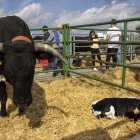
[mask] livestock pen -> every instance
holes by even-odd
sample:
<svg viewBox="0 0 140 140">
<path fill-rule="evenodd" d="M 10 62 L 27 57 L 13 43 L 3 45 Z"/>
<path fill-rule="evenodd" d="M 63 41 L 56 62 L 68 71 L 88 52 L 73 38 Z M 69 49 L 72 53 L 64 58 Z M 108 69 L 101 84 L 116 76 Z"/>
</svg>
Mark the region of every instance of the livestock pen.
<svg viewBox="0 0 140 140">
<path fill-rule="evenodd" d="M 63 68 L 65 76 L 61 78 L 53 80 L 48 77 L 45 81 L 41 82 L 35 79 L 32 89 L 33 99 L 33 103 L 26 111 L 26 115 L 20 118 L 17 114 L 17 109 L 12 102 L 11 98 L 12 89 L 10 85 L 8 85 L 8 91 L 9 97 L 7 106 L 9 117 L 7 118 L 0 118 L 0 138 L 8 140 L 14 139 L 15 140 L 34 140 L 38 139 L 45 140 L 110 140 L 126 139 L 130 137 L 140 133 L 140 122 L 135 123 L 127 118 L 120 117 L 115 120 L 105 119 L 107 118 L 98 119 L 91 114 L 90 108 L 93 101 L 108 97 L 124 97 L 128 96 L 135 97 L 140 99 L 140 95 L 136 93 L 140 93 L 139 72 L 139 66 L 136 65 L 140 60 L 139 56 L 133 60 L 129 62 L 126 59 L 126 53 L 125 49 L 128 44 L 140 44 L 139 40 L 130 42 L 125 39 L 124 42 L 112 42 L 118 44 L 124 45 L 123 63 L 117 65 L 117 68 L 111 68 L 103 73 L 101 72 L 103 71 L 95 72 L 92 69 L 88 74 L 79 73 L 77 69 L 72 67 L 70 59 L 72 57 L 77 57 L 70 53 L 70 44 L 75 43 L 70 40 L 70 30 L 81 27 L 85 30 L 85 27 L 91 28 L 95 30 L 92 26 L 110 24 L 110 22 L 106 22 L 104 23 L 90 24 L 86 25 L 75 26 L 63 25 L 64 45 L 64 56 L 67 61 Z M 126 36 L 128 31 L 127 26 L 127 22 L 131 21 L 140 20 L 140 18 L 135 18 L 131 19 L 118 20 L 117 22 L 124 22 L 124 35 Z M 48 74 L 51 70 L 47 72 L 38 71 L 35 76 L 41 73 L 44 79 Z M 88 61 L 92 61 L 88 55 L 80 58 L 85 59 Z M 111 43 L 109 42 L 101 41 L 98 43 L 104 44 Z M 77 78 L 77 75 L 72 75 L 72 72 L 77 74 L 82 76 Z M 104 65 L 107 63 L 103 61 Z M 110 63 L 111 66 L 115 64 Z M 84 71 L 83 68 L 80 72 Z M 67 75 L 71 75 L 69 78 Z M 40 30 L 39 28 L 35 30 Z M 130 86 L 129 88 L 126 86 Z"/>
</svg>

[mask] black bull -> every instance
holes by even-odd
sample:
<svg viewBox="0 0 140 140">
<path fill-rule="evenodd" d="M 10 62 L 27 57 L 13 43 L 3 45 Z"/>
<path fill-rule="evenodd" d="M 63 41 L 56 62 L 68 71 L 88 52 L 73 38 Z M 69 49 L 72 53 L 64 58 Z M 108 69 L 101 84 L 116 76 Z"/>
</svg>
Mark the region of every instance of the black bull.
<svg viewBox="0 0 140 140">
<path fill-rule="evenodd" d="M 12 85 L 13 89 L 13 101 L 15 105 L 19 107 L 19 112 L 21 115 L 24 111 L 24 108 L 32 103 L 32 98 L 31 89 L 33 81 L 34 75 L 34 67 L 35 69 L 37 51 L 41 51 L 41 52 L 45 51 L 57 56 L 59 58 L 64 62 L 66 62 L 65 61 L 61 55 L 55 50 L 53 48 L 46 45 L 40 43 L 34 44 L 33 40 L 31 36 L 30 31 L 27 25 L 23 20 L 16 16 L 7 16 L 9 17 L 4 17 L 0 18 L 0 59 L 4 59 L 0 62 L 2 62 L 0 66 L 0 91 L 1 111 L 1 116 L 7 116 L 6 106 L 7 96 L 6 86 L 5 81 L 9 82 Z"/>
</svg>

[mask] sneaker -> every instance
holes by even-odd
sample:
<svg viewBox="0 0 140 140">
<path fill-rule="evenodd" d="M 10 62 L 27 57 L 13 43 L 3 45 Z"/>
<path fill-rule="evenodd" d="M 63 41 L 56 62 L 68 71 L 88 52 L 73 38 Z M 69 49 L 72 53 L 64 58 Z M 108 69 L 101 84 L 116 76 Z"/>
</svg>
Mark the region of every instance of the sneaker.
<svg viewBox="0 0 140 140">
<path fill-rule="evenodd" d="M 98 71 L 98 69 L 97 68 L 93 68 L 94 71 Z"/>
</svg>

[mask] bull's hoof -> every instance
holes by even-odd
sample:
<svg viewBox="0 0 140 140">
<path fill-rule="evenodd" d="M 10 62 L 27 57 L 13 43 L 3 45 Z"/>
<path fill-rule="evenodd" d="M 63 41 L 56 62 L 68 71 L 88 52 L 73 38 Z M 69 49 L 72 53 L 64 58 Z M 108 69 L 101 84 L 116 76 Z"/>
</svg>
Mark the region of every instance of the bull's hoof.
<svg viewBox="0 0 140 140">
<path fill-rule="evenodd" d="M 0 112 L 0 116 L 3 117 L 8 117 L 8 113 L 6 112 Z"/>
</svg>

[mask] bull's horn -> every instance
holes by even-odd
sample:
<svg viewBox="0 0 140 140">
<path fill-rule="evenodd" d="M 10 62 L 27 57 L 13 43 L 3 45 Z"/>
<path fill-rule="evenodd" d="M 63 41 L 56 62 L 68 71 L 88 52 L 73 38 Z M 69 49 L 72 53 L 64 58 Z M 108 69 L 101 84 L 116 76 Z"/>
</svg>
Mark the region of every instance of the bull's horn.
<svg viewBox="0 0 140 140">
<path fill-rule="evenodd" d="M 35 50 L 38 51 L 42 51 L 50 53 L 56 56 L 63 62 L 66 64 L 66 61 L 63 57 L 57 50 L 50 46 L 46 44 L 43 44 L 39 42 L 35 43 Z"/>
<path fill-rule="evenodd" d="M 0 43 L 0 52 L 4 51 L 3 50 L 3 43 Z"/>
</svg>

